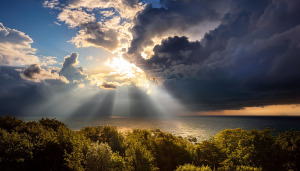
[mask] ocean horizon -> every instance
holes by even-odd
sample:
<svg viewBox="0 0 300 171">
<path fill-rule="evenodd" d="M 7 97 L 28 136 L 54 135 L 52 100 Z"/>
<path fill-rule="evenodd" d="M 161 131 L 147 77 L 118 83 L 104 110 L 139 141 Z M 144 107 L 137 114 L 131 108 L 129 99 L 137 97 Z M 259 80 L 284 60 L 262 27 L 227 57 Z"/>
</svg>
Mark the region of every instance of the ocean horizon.
<svg viewBox="0 0 300 171">
<path fill-rule="evenodd" d="M 298 131 L 300 130 L 300 116 L 217 116 L 213 115 L 191 116 L 184 116 L 168 118 L 150 117 L 144 117 L 138 118 L 114 116 L 110 117 L 96 117 L 92 118 L 78 117 L 74 118 L 66 116 L 60 115 L 45 116 L 41 115 L 33 115 L 29 116 L 16 116 L 25 121 L 37 121 L 44 117 L 45 118 L 47 117 L 52 119 L 54 118 L 63 122 L 72 130 L 79 130 L 85 127 L 105 126 L 103 125 L 112 126 L 116 126 L 121 133 L 135 129 L 159 129 L 165 132 L 180 136 L 184 138 L 189 136 L 196 137 L 198 142 L 209 139 L 209 138 L 213 137 L 221 131 L 225 129 L 233 129 L 240 128 L 246 130 L 250 130 L 254 129 L 261 130 L 269 128 L 270 129 L 275 129 L 276 133 L 284 132 L 292 129 Z"/>
</svg>

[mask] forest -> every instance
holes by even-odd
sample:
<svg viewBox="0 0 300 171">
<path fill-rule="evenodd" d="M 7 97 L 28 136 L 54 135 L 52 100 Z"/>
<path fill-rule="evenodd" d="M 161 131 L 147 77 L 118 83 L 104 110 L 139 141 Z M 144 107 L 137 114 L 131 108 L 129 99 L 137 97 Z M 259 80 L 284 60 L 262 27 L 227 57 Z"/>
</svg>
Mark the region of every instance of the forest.
<svg viewBox="0 0 300 171">
<path fill-rule="evenodd" d="M 198 143 L 195 137 L 183 137 L 177 136 L 155 129 L 148 130 L 142 129 L 136 129 L 125 132 L 120 132 L 116 127 L 110 126 L 86 127 L 80 130 L 71 130 L 62 122 L 55 119 L 43 118 L 38 121 L 30 121 L 26 122 L 20 119 L 10 116 L 0 116 L 0 171 L 13 170 L 24 170 L 33 171 L 37 170 L 50 171 L 62 170 L 113 171 L 174 171 L 229 171 L 233 170 L 242 171 L 295 171 L 300 170 L 300 131 L 289 130 L 283 133 L 278 133 L 272 129 L 258 130 L 226 129 L 218 133 L 216 136 Z"/>
</svg>

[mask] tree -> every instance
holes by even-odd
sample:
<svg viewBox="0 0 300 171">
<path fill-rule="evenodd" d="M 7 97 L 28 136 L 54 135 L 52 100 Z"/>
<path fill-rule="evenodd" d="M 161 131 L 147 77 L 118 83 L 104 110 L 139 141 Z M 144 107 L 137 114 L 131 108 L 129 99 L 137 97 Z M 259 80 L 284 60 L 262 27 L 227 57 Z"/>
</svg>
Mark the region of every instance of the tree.
<svg viewBox="0 0 300 171">
<path fill-rule="evenodd" d="M 9 132 L 11 132 L 15 130 L 17 130 L 18 127 L 23 127 L 25 126 L 25 122 L 24 121 L 8 115 L 4 116 L 0 116 L 0 128 L 1 128 Z"/>
<path fill-rule="evenodd" d="M 137 129 L 124 135 L 120 134 L 115 127 L 103 126 L 105 127 L 89 127 L 79 131 L 74 131 L 67 128 L 64 123 L 53 119 L 42 119 L 38 122 L 34 121 L 25 122 L 14 117 L 6 116 L 0 118 L 0 170 L 49 170 L 53 171 L 64 170 L 73 170 L 78 171 L 86 169 L 91 170 L 114 170 L 116 171 L 127 170 L 145 171 L 150 170 L 192 170 L 209 170 L 228 171 L 235 170 L 239 171 L 284 170 L 292 170 L 297 171 L 300 167 L 300 131 L 289 131 L 275 135 L 273 130 L 267 129 L 262 131 L 254 130 L 248 131 L 240 129 L 223 130 L 212 139 L 196 144 L 190 136 L 186 139 L 156 130 L 151 130 Z"/>
<path fill-rule="evenodd" d="M 29 136 L 25 133 L 20 134 L 16 132 L 11 132 L 10 134 L 7 130 L 0 129 L 0 170 L 24 170 L 28 169 L 29 165 L 29 161 L 32 159 L 33 155 L 32 151 L 33 149 L 33 145 L 29 140 Z"/>
<path fill-rule="evenodd" d="M 195 146 L 195 152 L 194 150 L 195 156 L 194 161 L 195 165 L 199 166 L 206 165 L 210 166 L 212 168 L 216 169 L 221 166 L 221 164 L 226 158 L 226 154 L 219 148 L 217 146 L 212 140 L 207 140 L 200 143 Z"/>
<path fill-rule="evenodd" d="M 63 127 L 67 128 L 65 124 L 62 122 L 55 119 L 43 118 L 39 121 L 43 126 L 44 126 L 48 128 L 50 128 L 54 130 L 55 131 L 57 131 L 59 127 Z"/>
<path fill-rule="evenodd" d="M 137 171 L 148 171 L 157 170 L 157 169 L 154 165 L 154 158 L 150 151 L 143 145 L 139 141 L 135 141 L 134 139 L 128 142 L 126 151 L 125 152 L 126 157 L 125 158 L 127 166 L 126 165 L 126 170 Z"/>
<path fill-rule="evenodd" d="M 230 169 L 234 169 L 240 165 L 256 167 L 261 167 L 265 170 L 274 170 L 281 169 L 282 163 L 279 158 L 279 153 L 280 148 L 275 144 L 275 138 L 276 137 L 272 136 L 273 130 L 268 129 L 261 131 L 254 130 L 248 131 L 243 130 L 239 129 L 227 129 L 222 131 L 216 135 L 214 140 L 217 146 L 225 152 L 227 159 L 223 163 L 223 165 L 229 167 Z"/>
<path fill-rule="evenodd" d="M 122 155 L 124 155 L 125 150 L 123 140 L 124 142 L 124 137 L 120 134 L 116 128 L 117 127 L 109 126 L 101 126 L 97 127 L 87 127 L 80 131 L 88 138 L 92 140 L 90 141 L 96 142 L 98 141 L 104 143 L 108 143 L 108 144 L 112 149 L 113 152 L 118 152 Z"/>
<path fill-rule="evenodd" d="M 90 171 L 104 171 L 111 170 L 112 164 L 112 151 L 110 147 L 107 143 L 100 143 L 100 145 L 97 141 L 96 143 L 91 143 L 90 147 L 87 154 L 86 165 L 86 169 Z"/>
<path fill-rule="evenodd" d="M 173 135 L 168 133 L 158 132 L 155 136 L 152 147 L 153 153 L 156 160 L 157 166 L 162 170 L 172 170 L 176 169 L 177 166 L 192 162 L 192 155 L 193 147 L 192 143 L 189 142 L 181 138 L 179 138 Z"/>
<path fill-rule="evenodd" d="M 86 157 L 88 150 L 88 149 L 90 142 L 81 132 L 75 131 L 70 130 L 60 126 L 57 132 L 57 137 L 58 143 L 64 151 L 64 159 L 65 163 L 64 165 L 70 170 L 83 170 Z"/>
<path fill-rule="evenodd" d="M 279 134 L 277 139 L 275 143 L 279 145 L 282 152 L 280 158 L 281 161 L 284 161 L 284 170 L 300 170 L 300 160 L 299 162 L 300 156 L 300 131 L 295 131 L 289 130 L 291 131 L 287 131 L 284 133 Z"/>
<path fill-rule="evenodd" d="M 113 152 L 112 159 L 112 169 L 115 171 L 123 171 L 126 167 L 126 163 L 123 157 L 118 154 L 120 153 L 116 152 L 114 154 Z"/>
<path fill-rule="evenodd" d="M 212 171 L 212 169 L 210 167 L 202 165 L 201 167 L 198 167 L 191 164 L 184 164 L 186 165 L 182 165 L 178 167 L 177 167 L 176 171 Z"/>
</svg>

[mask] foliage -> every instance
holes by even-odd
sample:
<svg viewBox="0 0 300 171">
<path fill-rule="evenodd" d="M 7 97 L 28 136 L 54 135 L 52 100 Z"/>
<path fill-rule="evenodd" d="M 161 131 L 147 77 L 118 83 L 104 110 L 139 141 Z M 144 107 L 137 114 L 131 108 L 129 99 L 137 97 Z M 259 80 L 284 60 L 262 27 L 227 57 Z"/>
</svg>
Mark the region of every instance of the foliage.
<svg viewBox="0 0 300 171">
<path fill-rule="evenodd" d="M 126 167 L 126 163 L 123 157 L 118 154 L 120 153 L 116 152 L 112 154 L 112 160 L 111 167 L 112 167 L 114 171 L 120 171 L 124 170 L 125 167 L 126 169 L 125 165 Z"/>
<path fill-rule="evenodd" d="M 110 169 L 112 166 L 112 151 L 109 145 L 105 143 L 100 143 L 100 145 L 97 141 L 96 143 L 92 143 L 89 149 L 87 154 L 86 165 L 87 170 L 94 171 L 105 171 L 110 170 Z"/>
<path fill-rule="evenodd" d="M 177 138 L 177 137 L 173 135 L 168 133 L 158 132 L 155 139 L 154 140 L 153 145 L 154 155 L 156 159 L 157 165 L 161 170 L 175 170 L 178 165 L 182 165 L 186 163 L 191 163 L 192 161 L 192 144 L 188 141 L 185 140 L 181 138 Z"/>
<path fill-rule="evenodd" d="M 182 138 L 156 129 L 151 130 L 137 129 L 131 131 L 124 134 L 119 133 L 116 127 L 108 126 L 88 127 L 78 131 L 69 130 L 64 123 L 54 119 L 43 118 L 39 121 L 34 121 L 26 122 L 10 116 L 0 116 L 0 170 L 50 170 L 54 171 L 59 170 L 112 170 L 116 171 L 131 170 L 141 171 L 154 170 L 168 171 L 175 170 L 206 170 L 229 171 L 233 170 L 242 171 L 255 171 L 292 170 L 297 171 L 300 167 L 300 131 L 288 131 L 284 133 L 274 134 L 274 130 L 254 130 L 248 131 L 240 129 L 227 129 L 222 131 L 213 138 L 202 142 L 197 143 L 193 137 Z"/>
<path fill-rule="evenodd" d="M 277 139 L 276 142 L 280 147 L 281 153 L 282 151 L 282 157 L 279 159 L 284 162 L 283 163 L 284 170 L 300 170 L 300 131 L 287 131 L 287 132 L 279 134 Z"/>
<path fill-rule="evenodd" d="M 251 166 L 247 166 L 241 165 L 235 166 L 235 169 L 234 169 L 227 165 L 225 165 L 223 166 L 219 168 L 218 167 L 218 171 L 234 171 L 232 170 L 237 171 L 262 171 L 262 168 L 253 167 Z"/>
<path fill-rule="evenodd" d="M 0 119 L 0 128 L 4 129 L 9 132 L 11 132 L 16 128 L 25 126 L 25 122 L 24 121 L 8 115 L 4 116 L 1 116 Z"/>
<path fill-rule="evenodd" d="M 62 127 L 66 128 L 66 125 L 62 122 L 55 119 L 43 118 L 39 121 L 43 126 L 53 129 L 55 131 L 56 131 L 60 128 L 58 127 Z"/>
<path fill-rule="evenodd" d="M 260 168 L 250 166 L 246 166 L 240 165 L 242 166 L 237 166 L 236 169 L 236 171 L 262 171 L 262 169 Z"/>
<path fill-rule="evenodd" d="M 31 121 L 26 123 L 13 117 L 6 116 L 4 117 L 0 117 L 1 123 L 5 124 L 0 126 L 2 127 L 1 133 L 0 146 L 1 150 L 0 157 L 0 165 L 4 166 L 2 170 L 83 170 L 85 165 L 86 155 L 90 142 L 84 135 L 79 132 L 70 130 L 61 122 L 47 119 L 42 119 L 43 125 L 41 122 Z M 60 125 L 57 127 L 54 125 Z M 55 124 L 48 124 L 53 123 Z"/>
<path fill-rule="evenodd" d="M 150 151 L 146 149 L 146 146 L 142 145 L 142 143 L 138 141 L 129 141 L 126 148 L 125 155 L 126 155 L 125 160 L 127 164 L 127 169 L 125 170 L 140 171 L 146 171 L 157 170 L 157 169 L 154 165 L 154 158 Z"/>
<path fill-rule="evenodd" d="M 64 150 L 64 157 L 65 165 L 66 165 L 68 169 L 75 170 L 83 170 L 87 152 L 89 147 L 90 142 L 89 141 L 82 133 L 69 130 L 62 127 L 59 127 L 57 134 L 58 143 Z"/>
<path fill-rule="evenodd" d="M 126 135 L 126 141 L 134 142 L 134 141 L 138 142 L 151 153 L 154 158 L 155 165 L 161 170 L 175 170 L 177 166 L 187 163 L 192 163 L 192 155 L 193 147 L 192 143 L 188 141 L 168 133 L 165 133 L 157 129 L 149 131 L 150 130 L 136 129 Z"/>
<path fill-rule="evenodd" d="M 124 143 L 124 137 L 117 131 L 116 127 L 110 126 L 100 126 L 96 127 L 87 127 L 81 130 L 82 133 L 89 139 L 94 142 L 98 142 L 97 141 L 104 143 L 108 143 L 108 145 L 112 148 L 113 152 L 117 152 L 117 150 L 120 154 L 124 154 L 125 151 L 123 141 Z"/>
<path fill-rule="evenodd" d="M 236 166 L 241 165 L 257 167 L 262 167 L 267 170 L 275 170 L 281 168 L 280 154 L 279 153 L 278 148 L 275 143 L 275 137 L 271 135 L 273 131 L 268 129 L 261 131 L 254 130 L 248 131 L 243 130 L 239 129 L 232 130 L 228 129 L 222 131 L 218 134 L 216 136 L 214 141 L 221 150 L 226 154 L 226 158 L 222 164 L 227 166 L 232 169 L 236 168 Z"/>
<path fill-rule="evenodd" d="M 28 165 L 33 156 L 32 151 L 33 147 L 32 143 L 28 140 L 28 135 L 24 134 L 19 134 L 15 132 L 13 132 L 9 133 L 8 131 L 1 129 L 0 130 L 0 155 L 1 153 L 0 160 L 0 170 L 19 170 L 25 167 Z"/>
<path fill-rule="evenodd" d="M 181 166 L 180 166 L 175 170 L 178 171 L 212 171 L 212 169 L 210 167 L 206 166 L 202 165 L 204 166 L 198 167 L 191 164 L 186 164 Z"/>
<path fill-rule="evenodd" d="M 194 161 L 195 165 L 199 166 L 206 165 L 210 166 L 212 168 L 216 168 L 220 167 L 222 162 L 226 159 L 226 155 L 221 148 L 218 147 L 214 141 L 210 140 L 206 140 L 198 144 L 194 147 Z"/>
</svg>

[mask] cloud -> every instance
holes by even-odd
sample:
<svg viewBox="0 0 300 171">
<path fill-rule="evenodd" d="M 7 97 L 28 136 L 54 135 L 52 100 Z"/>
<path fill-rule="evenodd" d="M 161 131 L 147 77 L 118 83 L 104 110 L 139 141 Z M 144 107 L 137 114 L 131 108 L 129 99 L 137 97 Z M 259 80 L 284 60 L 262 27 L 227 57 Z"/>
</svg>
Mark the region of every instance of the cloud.
<svg viewBox="0 0 300 171">
<path fill-rule="evenodd" d="M 93 59 L 93 56 L 87 56 L 87 58 L 86 59 L 90 61 L 94 60 Z"/>
<path fill-rule="evenodd" d="M 70 26 L 68 27 L 76 27 L 80 25 L 80 24 L 87 23 L 95 21 L 95 17 L 94 14 L 89 14 L 81 9 L 77 9 L 73 10 L 66 8 L 64 9 L 63 9 L 61 13 L 60 12 L 57 18 L 59 19 L 59 20 L 64 22 Z"/>
<path fill-rule="evenodd" d="M 58 9 L 59 7 L 58 8 L 59 4 L 59 0 L 45 0 L 43 4 L 44 7 L 49 8 Z"/>
<path fill-rule="evenodd" d="M 114 11 L 124 18 L 130 19 L 134 17 L 137 12 L 138 11 L 142 9 L 142 5 L 136 0 L 109 0 L 111 1 L 103 0 L 70 0 L 68 4 L 68 7 L 73 9 L 78 8 L 103 9 L 108 9 L 112 8 L 116 10 Z"/>
<path fill-rule="evenodd" d="M 61 20 L 65 22 L 69 27 L 75 27 L 79 30 L 76 36 L 70 41 L 78 47 L 87 47 L 91 46 L 102 47 L 118 55 L 122 55 L 136 64 L 138 68 L 143 68 L 148 78 L 160 84 L 191 109 L 204 110 L 240 109 L 247 106 L 260 106 L 274 104 L 300 103 L 299 60 L 299 37 L 300 17 L 299 13 L 300 3 L 296 0 L 280 0 L 276 1 L 264 0 L 255 0 L 251 1 L 243 0 L 210 1 L 194 0 L 161 0 L 159 9 L 149 5 L 143 5 L 137 1 L 105 0 L 71 0 L 59 4 Z M 60 74 L 71 80 L 78 80 L 86 78 L 81 69 L 76 67 L 78 55 L 71 54 L 66 59 Z M 104 85 L 108 87 L 124 84 L 128 85 L 130 80 L 120 73 L 112 73 L 94 75 L 99 82 L 99 86 Z M 144 71 L 141 77 L 144 82 Z"/>
<path fill-rule="evenodd" d="M 52 73 L 39 67 L 38 65 L 33 65 L 27 68 L 12 66 L 0 66 L 0 104 L 0 115 L 7 114 L 17 115 L 17 114 L 21 115 L 32 114 L 32 109 L 37 109 L 41 104 L 49 99 L 51 95 L 59 94 L 67 88 L 71 89 L 70 88 L 69 84 L 66 84 L 66 79 L 64 79 L 56 73 Z"/>
<path fill-rule="evenodd" d="M 117 86 L 111 83 L 104 83 L 99 87 L 106 89 L 116 89 L 117 87 Z"/>
<path fill-rule="evenodd" d="M 41 64 L 41 66 L 48 66 L 49 67 L 51 65 L 57 64 L 57 61 L 55 60 L 57 57 L 48 56 L 46 57 L 45 55 L 42 59 Z"/>
<path fill-rule="evenodd" d="M 90 46 L 98 47 L 102 47 L 109 50 L 113 50 L 118 47 L 119 42 L 118 37 L 118 33 L 113 29 L 111 29 L 105 30 L 101 24 L 96 22 L 92 22 L 88 23 L 84 23 L 80 24 L 81 29 L 75 38 L 74 36 L 70 42 L 74 43 L 77 47 L 92 47 Z"/>
<path fill-rule="evenodd" d="M 70 55 L 66 56 L 62 67 L 59 73 L 61 75 L 65 77 L 71 82 L 79 85 L 82 84 L 88 84 L 91 82 L 87 79 L 87 75 L 83 72 L 83 68 L 81 67 L 77 67 L 75 66 L 79 64 L 78 58 L 79 54 L 74 52 Z"/>
<path fill-rule="evenodd" d="M 161 40 L 162 37 L 177 34 L 188 34 L 191 30 L 191 29 L 196 27 L 201 29 L 205 31 L 214 25 L 214 23 L 219 21 L 225 12 L 227 12 L 229 1 L 220 1 L 210 0 L 212 1 L 196 0 L 187 1 L 181 0 L 177 1 L 171 0 L 162 0 L 160 2 L 163 7 L 159 8 L 154 8 L 149 4 L 144 10 L 139 13 L 134 21 L 134 25 L 132 29 L 133 37 L 129 50 L 129 54 L 140 54 L 148 45 L 153 47 L 155 43 L 153 39 Z M 211 24 L 212 26 L 208 26 Z"/>
<path fill-rule="evenodd" d="M 69 83 L 69 82 L 65 77 L 61 76 L 56 72 L 52 72 L 51 70 L 47 70 L 43 69 L 37 64 L 33 64 L 28 67 L 24 69 L 25 70 L 21 73 L 21 77 L 24 79 L 29 80 L 36 82 L 40 82 L 46 80 L 58 80 L 64 83 Z"/>
<path fill-rule="evenodd" d="M 187 37 L 170 37 L 162 41 L 160 45 L 155 46 L 153 50 L 154 55 L 150 59 L 146 60 L 141 58 L 137 61 L 139 66 L 145 69 L 148 77 L 157 80 L 185 104 L 191 109 L 200 110 L 209 110 L 238 109 L 249 106 L 259 106 L 277 104 L 287 104 L 300 103 L 300 74 L 300 61 L 299 57 L 300 51 L 299 40 L 300 26 L 300 16 L 298 12 L 300 9 L 300 2 L 296 1 L 287 1 L 283 0 L 275 1 L 246 1 L 234 0 L 231 4 L 229 12 L 225 14 L 219 26 L 207 33 L 201 41 L 189 41 Z M 141 43 L 155 36 L 155 34 L 146 39 L 142 36 Z M 153 22 L 151 18 L 148 18 L 146 25 Z"/>
<path fill-rule="evenodd" d="M 59 27 L 61 24 L 55 21 L 54 24 L 58 25 Z"/>
<path fill-rule="evenodd" d="M 116 51 L 120 52 L 124 49 L 127 49 L 132 38 L 131 34 L 129 30 L 132 26 L 132 21 L 138 11 L 141 11 L 144 7 L 142 4 L 135 0 L 113 0 L 109 1 L 105 0 L 75 0 L 60 2 L 55 0 L 51 1 L 44 1 L 44 7 L 51 8 L 59 9 L 58 20 L 66 23 L 70 28 L 74 28 L 78 29 L 78 33 L 69 41 L 77 46 L 75 47 L 101 47 L 111 52 L 115 52 Z"/>
<path fill-rule="evenodd" d="M 73 67 L 79 64 L 78 57 L 78 53 L 73 52 L 73 53 L 70 54 L 72 55 L 67 56 L 64 58 L 65 60 L 63 64 L 63 68 L 62 69 L 72 66 Z"/>
<path fill-rule="evenodd" d="M 1 23 L 0 24 L 0 65 L 17 65 L 15 66 L 25 65 L 33 63 L 40 63 L 39 58 L 35 55 L 36 51 L 36 49 L 32 48 L 31 45 L 33 41 L 29 36 L 22 32 L 17 30 L 8 28 L 6 27 Z"/>
<path fill-rule="evenodd" d="M 46 116 L 51 117 L 55 116 L 78 117 L 92 118 L 101 117 L 108 117 L 112 115 L 131 116 L 152 116 L 157 113 L 156 106 L 152 104 L 152 102 L 146 92 L 132 85 L 116 89 L 100 89 L 97 87 L 85 87 L 77 81 L 77 84 L 66 84 L 53 79 L 36 82 L 31 80 L 23 79 L 21 75 L 23 68 L 21 67 L 3 66 L 0 69 L 0 115 L 11 114 L 9 115 L 26 116 Z M 32 69 L 31 74 L 26 74 L 30 77 L 35 78 L 35 73 L 41 73 L 40 69 Z"/>
<path fill-rule="evenodd" d="M 78 47 L 89 47 L 91 46 L 102 47 L 109 50 L 113 50 L 117 47 L 119 42 L 118 37 L 118 33 L 113 29 L 105 27 L 106 26 L 101 23 L 103 22 L 96 22 L 95 15 L 96 14 L 88 14 L 87 12 L 80 8 L 81 9 L 76 9 L 64 8 L 60 14 L 59 12 L 58 19 L 61 21 L 65 22 L 68 26 L 72 28 L 78 27 L 81 29 L 80 30 L 76 36 L 72 38 L 70 42 L 75 44 Z"/>
</svg>

